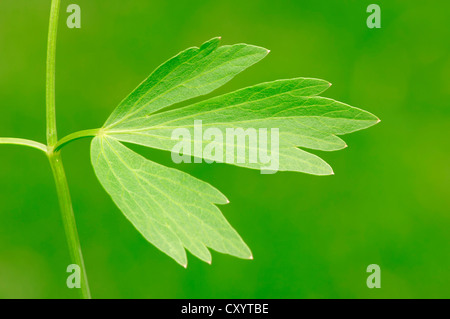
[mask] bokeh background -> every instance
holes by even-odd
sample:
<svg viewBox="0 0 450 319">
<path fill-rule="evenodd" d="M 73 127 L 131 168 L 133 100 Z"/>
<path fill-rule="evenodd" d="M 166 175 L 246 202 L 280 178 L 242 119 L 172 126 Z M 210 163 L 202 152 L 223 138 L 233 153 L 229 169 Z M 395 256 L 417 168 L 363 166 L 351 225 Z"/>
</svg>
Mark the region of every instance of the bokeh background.
<svg viewBox="0 0 450 319">
<path fill-rule="evenodd" d="M 335 84 L 324 95 L 368 110 L 383 120 L 378 126 L 344 137 L 349 147 L 343 151 L 319 153 L 335 168 L 336 176 L 321 177 L 285 172 L 269 175 L 232 166 L 192 164 L 178 167 L 216 186 L 232 201 L 221 210 L 252 249 L 255 259 L 249 262 L 213 252 L 213 265 L 205 264 L 190 255 L 187 271 L 144 240 L 116 207 L 97 181 L 90 164 L 88 140 L 80 140 L 65 148 L 63 153 L 92 293 L 94 298 L 450 298 L 450 142 L 450 30 L 448 26 L 450 1 L 345 1 L 229 0 L 225 1 L 137 0 L 131 1 L 63 0 L 57 51 L 57 118 L 60 137 L 78 130 L 100 127 L 117 104 L 159 64 L 184 49 L 220 35 L 224 44 L 244 42 L 272 49 L 269 56 L 209 96 L 265 81 L 300 76 L 322 78 Z M 12 146 L 0 145 L 0 298 L 76 298 L 78 293 L 65 287 L 66 267 L 70 262 L 51 173 L 46 158 L 36 150 Z M 45 142 L 45 57 L 50 0 L 1 0 L 0 5 L 0 136 L 21 137 Z M 82 11 L 82 29 L 68 29 L 65 24 L 67 5 L 78 3 Z M 380 4 L 382 12 L 382 29 L 368 29 L 366 7 L 373 2 Z M 381 289 L 368 289 L 366 267 L 373 262 L 381 266 Z M 174 167 L 169 153 L 135 147 L 137 151 L 158 162 Z"/>
</svg>

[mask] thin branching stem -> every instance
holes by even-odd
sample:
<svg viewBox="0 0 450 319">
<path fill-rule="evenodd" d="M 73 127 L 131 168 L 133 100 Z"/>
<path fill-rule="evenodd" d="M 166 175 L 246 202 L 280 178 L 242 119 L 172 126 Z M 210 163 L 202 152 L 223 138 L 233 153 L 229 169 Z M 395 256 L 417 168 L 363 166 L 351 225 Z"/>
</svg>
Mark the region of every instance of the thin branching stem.
<svg viewBox="0 0 450 319">
<path fill-rule="evenodd" d="M 81 297 L 85 299 L 90 299 L 91 295 L 86 273 L 85 266 L 80 243 L 74 214 L 67 180 L 61 158 L 60 152 L 53 152 L 48 155 L 54 178 L 56 186 L 62 218 L 69 249 L 72 264 L 75 264 L 79 266 L 81 271 L 81 285 L 80 289 Z"/>
<path fill-rule="evenodd" d="M 60 149 L 66 145 L 71 142 L 82 138 L 91 137 L 98 135 L 100 129 L 88 129 L 90 130 L 85 130 L 76 132 L 68 135 L 58 141 L 54 148 L 55 151 L 59 151 Z"/>
<path fill-rule="evenodd" d="M 47 146 L 38 142 L 32 140 L 17 138 L 0 138 L 0 144 L 9 144 L 26 146 L 41 150 L 45 153 L 47 153 Z"/>
<path fill-rule="evenodd" d="M 78 265 L 81 270 L 81 290 L 80 288 L 81 297 L 87 299 L 91 298 L 87 277 L 74 215 L 67 181 L 60 153 L 61 152 L 55 151 L 55 146 L 58 142 L 56 124 L 55 101 L 55 71 L 56 49 L 57 30 L 60 4 L 60 0 L 52 0 L 49 25 L 46 76 L 46 108 L 47 130 L 47 153 L 53 173 L 64 226 L 72 263 Z"/>
<path fill-rule="evenodd" d="M 47 144 L 51 146 L 55 145 L 57 141 L 56 115 L 55 106 L 55 78 L 56 56 L 56 45 L 58 21 L 59 16 L 60 0 L 52 0 L 49 23 L 49 27 L 47 47 L 46 76 L 46 110 L 47 132 Z"/>
</svg>

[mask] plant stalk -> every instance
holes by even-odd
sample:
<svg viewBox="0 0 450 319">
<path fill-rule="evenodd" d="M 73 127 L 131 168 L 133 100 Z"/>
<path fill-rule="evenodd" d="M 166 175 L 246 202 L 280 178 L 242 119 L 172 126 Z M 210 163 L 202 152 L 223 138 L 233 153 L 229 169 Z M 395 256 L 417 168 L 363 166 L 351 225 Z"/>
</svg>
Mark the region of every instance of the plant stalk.
<svg viewBox="0 0 450 319">
<path fill-rule="evenodd" d="M 52 0 L 51 7 L 49 25 L 47 53 L 46 76 L 46 120 L 47 142 L 47 153 L 54 177 L 61 212 L 72 263 L 78 265 L 81 270 L 81 294 L 82 298 L 89 299 L 91 298 L 87 277 L 74 215 L 67 181 L 60 153 L 59 151 L 55 151 L 54 146 L 58 143 L 56 122 L 55 99 L 55 70 L 57 30 L 60 5 L 60 0 Z"/>
<path fill-rule="evenodd" d="M 0 144 L 6 144 L 19 145 L 26 146 L 38 149 L 44 152 L 45 153 L 47 153 L 47 146 L 38 142 L 32 140 L 17 138 L 0 138 Z"/>
<path fill-rule="evenodd" d="M 58 198 L 64 226 L 66 236 L 69 248 L 72 263 L 78 265 L 81 271 L 81 296 L 85 299 L 90 299 L 91 297 L 90 291 L 83 258 L 81 247 L 77 230 L 75 218 L 72 206 L 70 194 L 66 177 L 61 157 L 60 152 L 53 152 L 48 155 L 56 186 Z"/>
<path fill-rule="evenodd" d="M 64 146 L 73 141 L 83 138 L 97 136 L 100 130 L 102 129 L 88 129 L 90 130 L 85 130 L 76 132 L 68 135 L 60 139 L 55 146 L 54 151 L 58 151 Z"/>
<path fill-rule="evenodd" d="M 47 49 L 46 74 L 46 102 L 47 142 L 48 146 L 54 146 L 57 142 L 56 114 L 55 109 L 55 78 L 56 56 L 56 45 L 58 21 L 59 16 L 60 0 L 52 0 L 51 5 L 48 36 Z"/>
</svg>

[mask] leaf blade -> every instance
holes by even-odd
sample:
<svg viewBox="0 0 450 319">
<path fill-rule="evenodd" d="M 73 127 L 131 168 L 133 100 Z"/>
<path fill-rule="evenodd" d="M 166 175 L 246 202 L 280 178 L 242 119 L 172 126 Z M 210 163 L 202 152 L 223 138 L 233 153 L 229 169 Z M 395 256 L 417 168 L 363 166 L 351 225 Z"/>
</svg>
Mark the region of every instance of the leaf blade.
<svg viewBox="0 0 450 319">
<path fill-rule="evenodd" d="M 369 127 L 379 122 L 377 117 L 368 112 L 337 101 L 319 96 L 332 84 L 320 79 L 298 78 L 262 83 L 177 109 L 163 111 L 165 107 L 206 94 L 221 86 L 243 70 L 262 59 L 269 52 L 264 48 L 243 44 L 219 47 L 219 38 L 213 38 L 198 48 L 189 48 L 161 65 L 128 96 L 116 108 L 92 142 L 91 151 L 92 163 L 97 176 L 103 186 L 123 213 L 144 237 L 183 266 L 187 265 L 186 249 L 203 261 L 212 262 L 209 248 L 242 258 L 252 258 L 250 250 L 220 212 L 216 205 L 229 203 L 225 196 L 210 185 L 180 171 L 162 166 L 142 157 L 124 146 L 121 142 L 127 142 L 165 150 L 172 151 L 179 141 L 172 134 L 178 129 L 184 129 L 191 136 L 187 139 L 189 150 L 183 150 L 185 155 L 199 157 L 207 161 L 225 162 L 243 167 L 264 170 L 263 163 L 250 161 L 245 157 L 253 152 L 262 152 L 259 142 L 252 146 L 245 142 L 250 130 L 279 129 L 279 143 L 270 140 L 268 148 L 275 143 L 280 147 L 271 153 L 279 159 L 277 170 L 294 171 L 317 175 L 327 175 L 334 174 L 331 166 L 319 157 L 303 149 L 326 151 L 340 150 L 347 146 L 339 136 Z M 198 156 L 194 146 L 199 143 L 194 127 L 195 120 L 200 120 L 203 129 L 217 129 L 222 137 L 228 129 L 241 130 L 244 137 L 228 150 L 229 141 L 223 140 L 217 144 L 226 150 L 220 159 L 204 153 L 208 140 L 200 140 L 202 153 Z M 233 161 L 228 161 L 229 154 Z"/>
<path fill-rule="evenodd" d="M 104 127 L 118 127 L 129 118 L 140 115 L 153 113 L 167 106 L 209 93 L 226 83 L 236 75 L 266 56 L 269 51 L 265 48 L 244 44 L 227 45 L 219 47 L 220 38 L 213 38 L 203 44 L 200 48 L 194 47 L 181 52 L 161 65 L 128 96 L 118 106 L 105 123 Z"/>
<path fill-rule="evenodd" d="M 318 175 L 326 175 L 333 174 L 331 167 L 325 162 L 316 156 L 297 147 L 326 151 L 338 150 L 346 147 L 345 142 L 337 136 L 366 128 L 377 123 L 379 119 L 368 112 L 334 100 L 318 96 L 331 85 L 327 82 L 319 79 L 297 78 L 263 83 L 219 96 L 185 107 L 148 116 L 138 117 L 128 123 L 122 130 L 106 132 L 118 140 L 170 151 L 179 143 L 172 135 L 175 130 L 180 128 L 187 129 L 191 138 L 189 142 L 191 145 L 185 155 L 194 156 L 193 152 L 195 140 L 194 120 L 202 120 L 202 129 L 214 128 L 221 130 L 224 136 L 228 128 L 256 129 L 279 128 L 280 149 L 279 154 L 281 171 L 295 171 Z M 234 155 L 234 160 L 231 164 L 251 168 L 260 169 L 262 165 L 240 160 Z M 237 143 L 234 149 L 245 148 L 247 155 L 251 151 L 249 145 L 241 145 Z M 219 147 L 226 148 L 224 140 Z M 225 153 L 222 159 L 215 161 L 225 162 Z M 213 158 L 203 156 L 206 161 Z"/>
<path fill-rule="evenodd" d="M 224 218 L 215 204 L 224 204 L 228 202 L 224 195 L 210 185 L 187 174 L 155 163 L 143 157 L 132 151 L 113 138 L 106 137 L 95 137 L 91 146 L 91 159 L 94 170 L 100 182 L 119 208 L 140 233 L 150 242 L 183 266 L 187 266 L 187 258 L 185 252 L 185 248 L 200 259 L 210 263 L 212 259 L 207 246 L 217 251 L 241 258 L 251 258 L 251 253 L 248 247 L 237 233 Z"/>
</svg>

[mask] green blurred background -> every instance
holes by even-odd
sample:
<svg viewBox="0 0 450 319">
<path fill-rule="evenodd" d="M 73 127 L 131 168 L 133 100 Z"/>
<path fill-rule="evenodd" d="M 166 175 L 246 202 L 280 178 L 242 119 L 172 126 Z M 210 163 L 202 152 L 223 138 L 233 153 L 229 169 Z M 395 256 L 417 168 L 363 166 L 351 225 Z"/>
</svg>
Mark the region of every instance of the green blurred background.
<svg viewBox="0 0 450 319">
<path fill-rule="evenodd" d="M 209 96 L 265 81 L 300 76 L 322 78 L 335 84 L 324 95 L 368 110 L 382 119 L 380 124 L 367 130 L 344 137 L 350 148 L 337 152 L 319 152 L 334 168 L 336 176 L 322 177 L 283 172 L 272 175 L 225 165 L 183 164 L 182 169 L 215 185 L 232 201 L 221 210 L 252 249 L 255 259 L 249 262 L 213 252 L 213 265 L 205 264 L 190 255 L 187 271 L 144 240 L 119 211 L 97 181 L 90 164 L 88 140 L 80 140 L 68 146 L 63 153 L 92 293 L 97 298 L 450 298 L 450 153 L 448 136 L 450 131 L 450 29 L 448 25 L 450 1 L 302 1 L 245 0 L 209 1 L 121 1 L 63 0 L 57 52 L 57 117 L 60 138 L 77 130 L 100 127 L 118 103 L 158 65 L 181 50 L 220 35 L 224 44 L 243 42 L 263 46 L 272 50 L 269 56 Z M 12 146 L 0 145 L 0 298 L 73 298 L 79 295 L 65 286 L 66 268 L 70 262 L 51 173 L 46 158 L 36 150 Z M 21 137 L 45 142 L 45 56 L 50 0 L 1 0 L 0 8 L 0 136 Z M 82 29 L 68 29 L 65 24 L 67 5 L 78 3 L 82 11 Z M 373 2 L 382 6 L 382 29 L 368 29 L 366 7 Z M 373 262 L 381 266 L 381 289 L 368 289 L 366 267 Z M 173 167 L 169 153 L 135 147 L 143 155 Z"/>
</svg>

